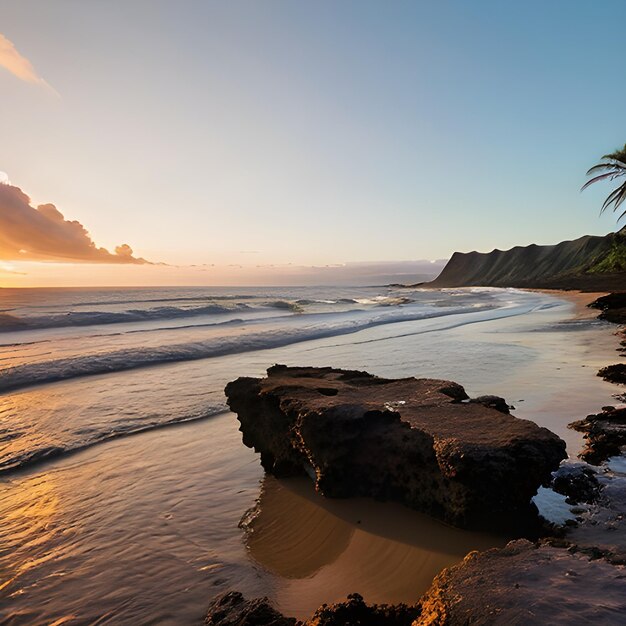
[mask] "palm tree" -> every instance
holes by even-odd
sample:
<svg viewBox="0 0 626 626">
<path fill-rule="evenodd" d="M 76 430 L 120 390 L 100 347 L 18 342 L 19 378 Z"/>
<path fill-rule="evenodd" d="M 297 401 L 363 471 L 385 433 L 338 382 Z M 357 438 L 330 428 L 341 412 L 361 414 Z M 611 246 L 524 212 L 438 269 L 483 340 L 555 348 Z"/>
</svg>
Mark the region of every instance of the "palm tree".
<svg viewBox="0 0 626 626">
<path fill-rule="evenodd" d="M 626 145 L 622 149 L 602 157 L 602 162 L 594 166 L 587 171 L 587 175 L 593 175 L 595 176 L 582 187 L 581 191 L 585 189 L 593 183 L 603 180 L 613 180 L 622 177 L 626 177 Z M 612 203 L 615 212 L 626 199 L 626 181 L 611 192 L 602 205 L 600 212 L 602 214 Z M 619 216 L 618 221 L 626 215 L 626 210 Z M 602 174 L 596 175 L 598 171 L 603 171 Z"/>
</svg>

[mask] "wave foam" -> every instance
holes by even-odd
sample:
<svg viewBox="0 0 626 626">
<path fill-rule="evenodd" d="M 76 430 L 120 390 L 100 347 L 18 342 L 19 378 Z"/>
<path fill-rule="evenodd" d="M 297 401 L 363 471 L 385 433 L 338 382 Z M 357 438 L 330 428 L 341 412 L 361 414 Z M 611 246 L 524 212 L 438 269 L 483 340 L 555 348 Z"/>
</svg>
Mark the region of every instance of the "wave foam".
<svg viewBox="0 0 626 626">
<path fill-rule="evenodd" d="M 14 330 L 59 328 L 139 322 L 158 320 L 176 319 L 197 316 L 221 314 L 250 309 L 249 305 L 241 304 L 229 306 L 217 304 L 212 304 L 198 307 L 186 308 L 167 306 L 144 310 L 130 310 L 119 312 L 94 311 L 19 317 L 5 314 L 0 316 L 0 329 L 5 331 Z"/>
<path fill-rule="evenodd" d="M 78 436 L 76 440 L 63 445 L 36 446 L 13 454 L 9 453 L 5 457 L 0 456 L 0 476 L 31 466 L 35 464 L 80 451 L 98 444 L 108 441 L 166 427 L 192 422 L 215 416 L 228 411 L 228 407 L 224 404 L 209 407 L 200 414 L 179 416 L 170 419 L 153 422 L 148 422 L 137 420 L 138 423 L 131 421 L 116 425 L 105 431 L 91 431 L 89 437 Z M 23 435 L 18 432 L 0 431 L 0 444 Z"/>
<path fill-rule="evenodd" d="M 8 368 L 0 372 L 0 393 L 31 385 L 55 382 L 85 376 L 130 370 L 153 365 L 202 359 L 239 353 L 280 347 L 296 343 L 352 333 L 372 327 L 406 321 L 415 321 L 465 313 L 467 318 L 494 309 L 494 305 L 486 305 L 481 309 L 460 308 L 432 311 L 421 309 L 400 309 L 372 316 L 365 315 L 361 317 L 289 328 L 283 327 L 279 329 L 212 338 L 208 340 L 145 348 L 133 348 L 34 363 L 27 363 Z"/>
</svg>

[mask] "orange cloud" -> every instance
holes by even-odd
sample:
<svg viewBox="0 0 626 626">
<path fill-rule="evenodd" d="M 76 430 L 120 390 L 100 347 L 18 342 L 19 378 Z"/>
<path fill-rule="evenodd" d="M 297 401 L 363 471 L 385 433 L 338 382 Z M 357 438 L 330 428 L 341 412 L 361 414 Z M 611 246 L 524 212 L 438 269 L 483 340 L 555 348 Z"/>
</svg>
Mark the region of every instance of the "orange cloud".
<svg viewBox="0 0 626 626">
<path fill-rule="evenodd" d="M 45 204 L 35 207 L 31 205 L 31 200 L 20 188 L 7 184 L 0 184 L 0 259 L 9 260 L 29 260 L 104 263 L 145 264 L 150 263 L 142 258 L 135 257 L 132 248 L 127 244 L 116 246 L 114 255 L 104 248 L 96 246 L 88 232 L 80 222 L 66 220 L 60 211 L 52 204 Z"/>
<path fill-rule="evenodd" d="M 43 85 L 51 89 L 53 88 L 42 78 L 36 72 L 31 62 L 19 53 L 12 42 L 0 33 L 0 66 L 6 69 L 18 78 L 26 82 Z"/>
</svg>

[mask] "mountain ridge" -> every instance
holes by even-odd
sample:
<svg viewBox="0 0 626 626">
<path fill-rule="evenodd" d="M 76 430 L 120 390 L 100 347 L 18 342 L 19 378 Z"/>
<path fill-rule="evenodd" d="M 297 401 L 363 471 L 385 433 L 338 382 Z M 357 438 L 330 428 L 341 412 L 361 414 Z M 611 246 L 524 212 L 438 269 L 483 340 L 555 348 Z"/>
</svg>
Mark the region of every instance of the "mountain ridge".
<svg viewBox="0 0 626 626">
<path fill-rule="evenodd" d="M 517 246 L 504 251 L 498 249 L 485 253 L 475 251 L 466 253 L 455 252 L 437 278 L 423 286 L 438 287 L 486 286 L 531 288 L 576 289 L 587 291 L 626 290 L 626 226 L 619 231 L 602 236 L 586 235 L 571 241 L 565 241 L 552 245 L 539 245 Z"/>
</svg>

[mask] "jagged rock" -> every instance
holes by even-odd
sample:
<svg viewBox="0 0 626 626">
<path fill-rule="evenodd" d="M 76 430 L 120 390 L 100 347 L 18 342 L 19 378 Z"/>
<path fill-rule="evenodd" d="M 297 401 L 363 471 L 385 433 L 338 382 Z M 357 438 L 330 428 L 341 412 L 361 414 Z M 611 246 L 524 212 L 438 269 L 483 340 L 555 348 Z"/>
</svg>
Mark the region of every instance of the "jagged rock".
<svg viewBox="0 0 626 626">
<path fill-rule="evenodd" d="M 609 470 L 598 476 L 602 486 L 601 499 L 590 507 L 582 517 L 580 522 L 575 528 L 569 529 L 565 534 L 566 539 L 573 549 L 592 555 L 600 555 L 611 563 L 626 564 L 626 476 Z"/>
<path fill-rule="evenodd" d="M 607 381 L 616 384 L 626 384 L 626 364 L 621 363 L 607 366 L 599 370 L 598 375 Z"/>
<path fill-rule="evenodd" d="M 569 626 L 587 624 L 622 625 L 626 611 L 626 569 L 601 560 L 590 561 L 587 557 L 547 545 L 538 546 L 525 540 L 517 540 L 500 549 L 470 553 L 462 563 L 445 570 L 435 578 L 431 587 L 421 600 L 421 613 L 412 626 L 516 625 L 536 624 L 565 625 Z"/>
<path fill-rule="evenodd" d="M 584 433 L 586 447 L 580 455 L 583 460 L 596 465 L 610 457 L 620 454 L 622 446 L 626 446 L 626 407 L 605 407 L 601 413 L 589 415 L 585 419 L 576 421 L 569 424 L 570 428 Z"/>
<path fill-rule="evenodd" d="M 419 614 L 419 609 L 415 606 L 408 606 L 404 604 L 390 605 L 385 604 L 377 605 L 367 605 L 359 594 L 348 595 L 347 601 L 330 605 L 324 605 L 318 609 L 310 620 L 306 621 L 304 626 L 344 626 L 348 625 L 369 626 L 410 626 Z"/>
<path fill-rule="evenodd" d="M 599 317 L 613 323 L 622 324 L 626 324 L 626 292 L 612 293 L 597 299 L 587 306 L 594 308 L 602 310 L 602 312 Z"/>
<path fill-rule="evenodd" d="M 538 521 L 537 510 L 531 500 L 539 485 L 549 482 L 551 473 L 565 456 L 565 443 L 548 430 L 480 403 L 470 403 L 464 389 L 456 383 L 440 380 L 414 378 L 387 380 L 362 372 L 323 368 L 293 368 L 273 366 L 265 379 L 240 378 L 226 386 L 226 393 L 231 409 L 238 414 L 244 444 L 260 452 L 263 468 L 279 477 L 309 473 L 321 494 L 332 497 L 365 496 L 395 500 L 460 527 L 495 529 L 527 534 Z"/>
<path fill-rule="evenodd" d="M 271 604 L 268 598 L 246 600 L 241 593 L 233 591 L 218 595 L 210 604 L 205 620 L 206 626 L 296 626 L 295 618 L 283 617 Z"/>
<path fill-rule="evenodd" d="M 206 626 L 379 626 L 410 626 L 419 614 L 418 606 L 377 604 L 367 605 L 359 594 L 350 594 L 345 602 L 321 606 L 309 620 L 299 621 L 294 618 L 285 617 L 275 609 L 267 598 L 247 600 L 238 592 L 229 592 L 219 596 L 212 601 L 205 621 Z"/>
<path fill-rule="evenodd" d="M 592 503 L 598 500 L 601 491 L 601 487 L 596 476 L 596 472 L 589 465 L 580 463 L 565 463 L 554 473 L 552 486 L 553 490 L 567 497 L 566 502 L 569 504 L 588 503 Z"/>
</svg>

